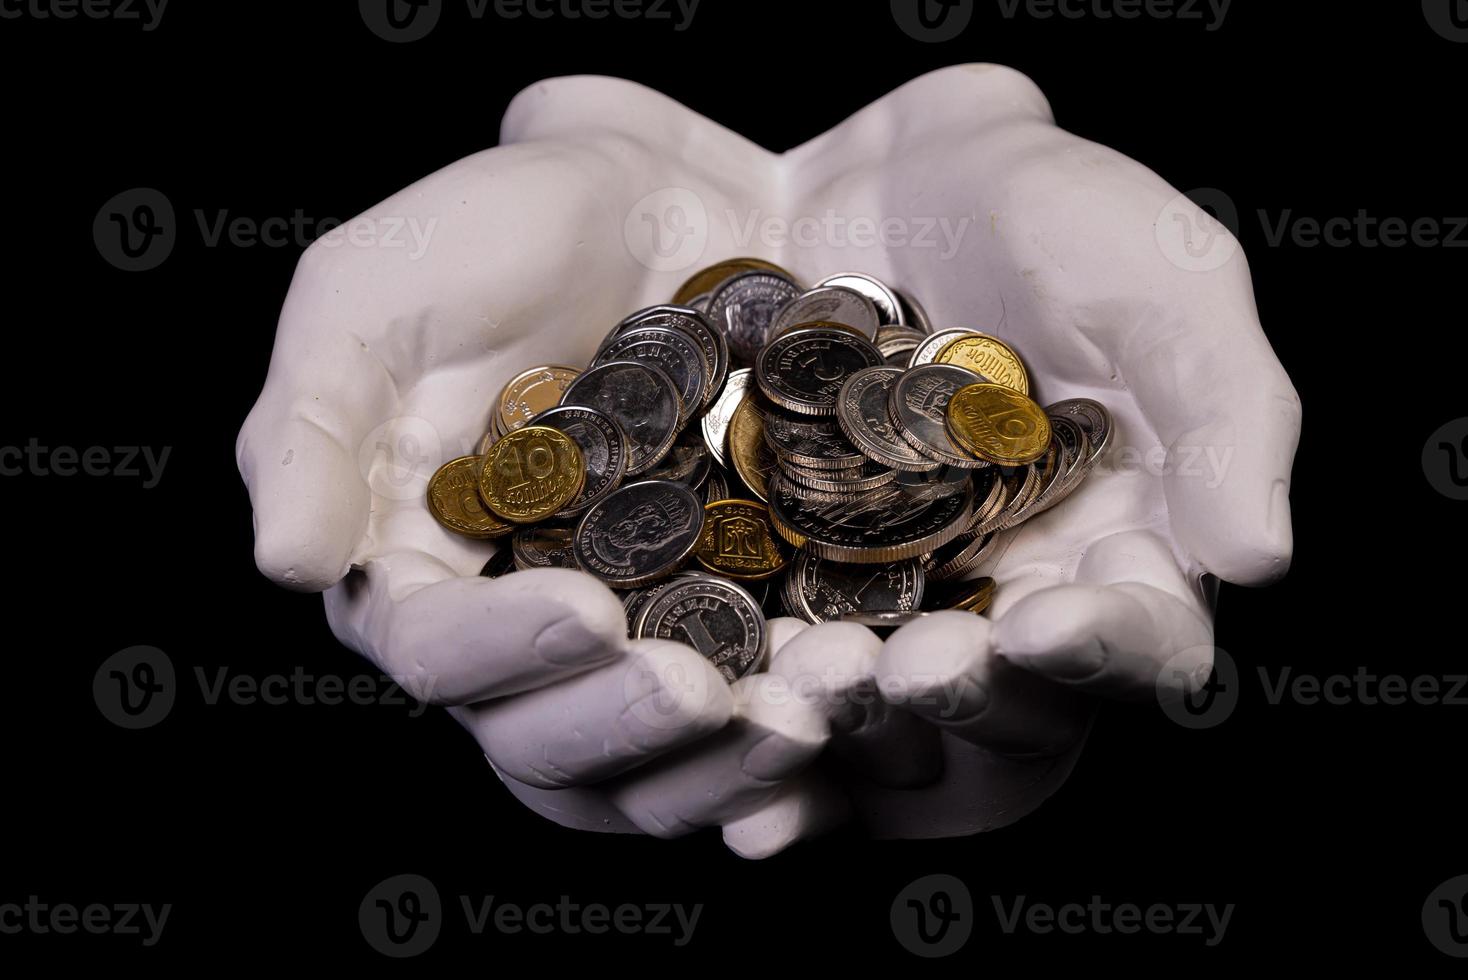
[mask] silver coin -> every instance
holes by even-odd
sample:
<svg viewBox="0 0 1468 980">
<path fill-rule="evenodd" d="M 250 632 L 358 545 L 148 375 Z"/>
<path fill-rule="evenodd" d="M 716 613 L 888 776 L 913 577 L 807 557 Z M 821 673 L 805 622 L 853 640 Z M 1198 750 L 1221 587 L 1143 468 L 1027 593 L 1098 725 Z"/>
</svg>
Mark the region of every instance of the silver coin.
<svg viewBox="0 0 1468 980">
<path fill-rule="evenodd" d="M 925 334 L 911 328 L 889 326 L 880 328 L 874 342 L 887 365 L 906 369 L 912 352 L 925 338 Z"/>
<path fill-rule="evenodd" d="M 789 302 L 777 313 L 770 327 L 769 338 L 773 339 L 783 332 L 799 325 L 815 322 L 832 322 L 842 324 L 859 332 L 868 340 L 875 339 L 879 326 L 879 314 L 871 302 L 862 294 L 843 286 L 826 286 L 809 290 Z"/>
<path fill-rule="evenodd" d="M 816 470 L 777 459 L 781 471 L 800 487 L 827 495 L 819 498 L 815 494 L 805 495 L 810 499 L 848 498 L 893 483 L 898 472 L 865 460 L 857 467 L 846 470 Z"/>
<path fill-rule="evenodd" d="M 920 344 L 913 351 L 908 364 L 910 368 L 932 363 L 941 349 L 951 341 L 964 337 L 980 335 L 978 331 L 964 328 L 944 330 L 931 334 Z"/>
<path fill-rule="evenodd" d="M 938 582 L 952 581 L 967 573 L 992 554 L 999 540 L 998 534 L 980 534 L 970 539 L 959 538 L 936 550 L 924 565 L 929 581 Z"/>
<path fill-rule="evenodd" d="M 728 345 L 733 362 L 739 365 L 752 364 L 766 343 L 770 326 L 779 310 L 803 291 L 798 286 L 783 276 L 765 271 L 753 271 L 733 276 L 715 289 L 708 303 L 708 316 L 715 328 L 722 331 Z"/>
<path fill-rule="evenodd" d="M 672 328 L 648 326 L 630 329 L 618 335 L 592 362 L 593 368 L 605 363 L 624 362 L 651 363 L 662 369 L 675 384 L 685 413 L 697 411 L 704 405 L 708 366 L 702 351 L 688 334 Z M 686 414 L 680 417 L 679 428 L 688 420 Z"/>
<path fill-rule="evenodd" d="M 562 406 L 584 406 L 600 411 L 616 423 L 626 439 L 628 451 L 627 476 L 637 475 L 657 465 L 674 444 L 682 415 L 681 398 L 673 381 L 657 365 L 633 361 L 606 363 L 590 369 L 578 376 L 566 390 L 561 401 Z"/>
<path fill-rule="evenodd" d="M 962 492 L 966 485 L 972 485 L 974 474 L 983 472 L 940 464 L 933 470 L 924 472 L 906 471 L 899 471 L 895 482 L 904 492 L 915 499 L 924 500 L 936 499 Z"/>
<path fill-rule="evenodd" d="M 480 575 L 485 577 L 496 578 L 517 570 L 512 549 L 500 546 L 493 556 L 488 560 L 481 570 Z"/>
<path fill-rule="evenodd" d="M 644 474 L 645 480 L 665 480 L 682 483 L 696 490 L 702 486 L 711 469 L 711 456 L 703 442 L 701 434 L 694 432 L 690 427 L 681 434 L 670 451 L 658 466 Z"/>
<path fill-rule="evenodd" d="M 582 568 L 614 587 L 625 588 L 648 584 L 672 574 L 682 566 L 697 545 L 703 522 L 703 502 L 693 490 L 683 484 L 664 481 L 645 481 L 624 486 L 587 511 L 575 530 L 575 555 Z"/>
<path fill-rule="evenodd" d="M 868 460 L 847 440 L 835 419 L 799 415 L 779 409 L 766 411 L 764 431 L 765 440 L 777 457 L 800 466 L 815 469 L 842 470 L 860 466 Z"/>
<path fill-rule="evenodd" d="M 835 328 L 804 328 L 786 332 L 760 352 L 755 367 L 756 382 L 761 392 L 782 408 L 806 415 L 835 415 L 838 392 L 848 376 L 863 368 L 883 365 L 881 355 L 870 343 L 846 331 Z"/>
<path fill-rule="evenodd" d="M 711 467 L 708 477 L 704 485 L 704 497 L 706 505 L 721 501 L 731 499 L 729 483 L 723 471 L 716 467 Z"/>
<path fill-rule="evenodd" d="M 1047 407 L 1046 412 L 1050 415 L 1067 417 L 1080 426 L 1087 436 L 1090 446 L 1089 464 L 1094 465 L 1110 448 L 1115 427 L 1112 415 L 1106 407 L 1093 399 L 1076 398 L 1062 401 Z"/>
<path fill-rule="evenodd" d="M 876 463 L 893 469 L 920 472 L 936 470 L 942 464 L 916 451 L 900 435 L 893 424 L 889 408 L 891 389 L 904 372 L 900 368 L 877 366 L 854 372 L 846 380 L 838 396 L 836 419 L 843 434 L 866 457 Z"/>
<path fill-rule="evenodd" d="M 701 428 L 706 446 L 719 466 L 728 466 L 728 435 L 729 425 L 753 380 L 752 369 L 742 368 L 729 372 L 723 388 L 701 418 Z"/>
<path fill-rule="evenodd" d="M 924 307 L 910 294 L 903 290 L 895 290 L 904 318 L 904 322 L 926 334 L 933 333 L 933 325 Z"/>
<path fill-rule="evenodd" d="M 947 465 L 970 469 L 978 469 L 991 465 L 972 454 L 952 440 L 948 433 L 946 419 L 948 404 L 960 388 L 983 381 L 979 375 L 964 368 L 943 364 L 928 364 L 905 371 L 892 387 L 889 397 L 889 411 L 899 434 L 910 446 L 922 454 Z"/>
<path fill-rule="evenodd" d="M 883 612 L 871 613 L 865 612 L 839 617 L 839 622 L 849 622 L 864 626 L 875 631 L 892 631 L 910 623 L 928 617 L 931 613 L 924 611 L 913 612 Z"/>
<path fill-rule="evenodd" d="M 862 273 L 841 273 L 826 278 L 815 284 L 816 287 L 837 286 L 850 289 L 863 295 L 872 303 L 883 324 L 905 325 L 906 321 L 900 300 L 892 289 L 875 277 Z"/>
<path fill-rule="evenodd" d="M 626 473 L 628 452 L 625 438 L 615 422 L 598 410 L 580 406 L 558 406 L 540 413 L 532 420 L 532 424 L 549 426 L 558 429 L 571 438 L 580 449 L 586 472 L 582 491 L 559 514 L 568 516 L 579 513 L 608 495 L 619 486 Z"/>
<path fill-rule="evenodd" d="M 580 567 L 575 556 L 572 544 L 572 531 L 567 528 L 538 526 L 521 528 L 514 532 L 512 539 L 512 549 L 516 567 L 521 570 L 537 568 L 561 568 L 576 569 Z"/>
<path fill-rule="evenodd" d="M 636 637 L 671 640 L 691 645 L 731 683 L 759 668 L 766 652 L 766 625 L 759 604 L 748 592 L 733 583 L 706 575 L 697 575 L 673 580 L 641 609 L 635 629 Z"/>
<path fill-rule="evenodd" d="M 786 605 L 794 615 L 811 623 L 821 623 L 852 615 L 891 612 L 904 613 L 915 612 L 920 608 L 925 586 L 925 578 L 920 563 L 916 558 L 879 565 L 858 565 L 835 562 L 803 550 L 797 553 L 788 572 Z"/>
<path fill-rule="evenodd" d="M 987 522 L 982 527 L 983 532 L 1005 530 L 1018 525 L 1029 506 L 1045 488 L 1046 482 L 1038 462 L 1023 467 L 1023 477 L 1018 489 L 1013 492 L 1009 501 L 999 513 L 997 518 Z"/>
<path fill-rule="evenodd" d="M 679 330 L 693 338 L 704 355 L 707 370 L 704 402 L 706 406 L 722 388 L 729 368 L 729 351 L 722 333 L 715 329 L 701 310 L 693 306 L 659 305 L 643 309 L 624 319 L 605 340 L 598 354 L 619 335 L 643 327 L 661 327 Z"/>
<path fill-rule="evenodd" d="M 865 564 L 897 561 L 931 552 L 969 528 L 972 519 L 973 485 L 966 482 L 959 492 L 930 500 L 915 499 L 893 483 L 846 500 L 814 501 L 783 474 L 776 474 L 770 483 L 769 505 L 772 521 L 778 533 L 792 545 L 833 560 Z"/>
</svg>

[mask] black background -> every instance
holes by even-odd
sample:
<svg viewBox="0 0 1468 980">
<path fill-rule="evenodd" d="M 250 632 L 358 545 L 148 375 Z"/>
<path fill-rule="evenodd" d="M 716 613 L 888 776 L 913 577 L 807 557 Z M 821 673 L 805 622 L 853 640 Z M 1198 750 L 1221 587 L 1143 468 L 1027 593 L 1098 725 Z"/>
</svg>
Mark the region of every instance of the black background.
<svg viewBox="0 0 1468 980">
<path fill-rule="evenodd" d="M 1423 475 L 1421 449 L 1437 426 L 1463 415 L 1462 250 L 1269 245 L 1258 216 L 1447 218 L 1463 214 L 1461 116 L 1468 47 L 1434 33 L 1417 3 L 1348 7 L 1237 0 L 1219 31 L 1176 19 L 1006 19 L 987 1 L 957 40 L 923 44 L 899 31 L 885 3 L 830 5 L 703 0 L 687 32 L 661 21 L 470 20 L 455 2 L 427 40 L 394 46 L 370 34 L 353 3 L 172 3 L 154 32 L 123 21 L 0 19 L 4 97 L 8 382 L 0 386 L 0 445 L 173 447 L 162 481 L 25 475 L 3 478 L 9 564 L 0 901 L 173 903 L 164 939 L 151 950 L 124 936 L 0 935 L 0 964 L 24 956 L 212 963 L 389 964 L 362 941 L 356 907 L 368 888 L 393 873 L 425 874 L 451 905 L 443 938 L 415 964 L 443 968 L 454 959 L 489 973 L 521 963 L 724 965 L 737 971 L 920 964 L 893 940 L 887 908 L 909 880 L 939 871 L 963 878 L 980 906 L 975 935 L 951 963 L 1004 971 L 1065 963 L 1193 969 L 1212 963 L 1408 963 L 1444 972 L 1458 965 L 1428 944 L 1419 917 L 1429 891 L 1468 868 L 1461 812 L 1463 707 L 1269 704 L 1255 668 L 1441 675 L 1461 672 L 1463 507 L 1434 492 Z M 1011 829 L 954 841 L 872 843 L 844 832 L 754 864 L 728 854 L 714 832 L 672 842 L 565 832 L 522 809 L 498 783 L 473 744 L 443 713 L 386 706 L 206 705 L 192 690 L 195 667 L 252 674 L 371 673 L 330 636 L 317 598 L 276 589 L 253 569 L 248 500 L 233 463 L 234 438 L 259 388 L 299 247 L 205 247 L 191 220 L 194 209 L 246 217 L 348 218 L 436 168 L 496 142 L 499 117 L 516 91 L 545 76 L 596 72 L 635 78 L 777 151 L 805 141 L 922 71 L 971 60 L 1006 63 L 1033 77 L 1064 127 L 1142 160 L 1179 188 L 1221 188 L 1237 205 L 1265 327 L 1306 408 L 1293 492 L 1297 558 L 1289 578 L 1271 590 L 1222 589 L 1216 640 L 1240 665 L 1241 704 L 1225 725 L 1192 734 L 1140 707 L 1106 710 L 1072 779 L 1040 810 Z M 469 935 L 457 914 L 458 894 L 536 901 L 704 903 L 694 942 L 680 951 L 665 937 Z M 1209 950 L 1199 937 L 1002 934 L 989 895 L 1048 902 L 1237 903 L 1225 942 Z M 133 733 L 111 725 L 92 702 L 91 678 L 107 655 L 137 643 L 167 651 L 187 692 L 160 726 Z M 183 220 L 178 247 L 159 269 L 127 274 L 101 259 L 91 226 L 104 201 L 134 186 L 161 189 Z"/>
</svg>

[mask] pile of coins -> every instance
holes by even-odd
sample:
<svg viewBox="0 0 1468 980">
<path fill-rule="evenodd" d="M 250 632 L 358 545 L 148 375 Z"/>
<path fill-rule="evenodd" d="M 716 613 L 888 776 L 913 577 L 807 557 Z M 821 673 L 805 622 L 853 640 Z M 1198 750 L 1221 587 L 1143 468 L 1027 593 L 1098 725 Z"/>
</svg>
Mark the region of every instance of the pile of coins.
<svg viewBox="0 0 1468 980">
<path fill-rule="evenodd" d="M 672 639 L 693 645 L 730 681 L 762 668 L 766 655 L 766 616 L 790 615 L 815 623 L 843 618 L 886 630 L 941 608 L 983 613 L 993 599 L 992 578 L 964 579 L 995 554 L 1005 532 L 1065 500 L 1108 448 L 1114 426 L 1106 408 L 1091 399 L 1072 399 L 1041 408 L 1032 398 L 1032 380 L 1019 354 L 1000 338 L 971 329 L 934 330 L 918 302 L 869 275 L 845 272 L 804 288 L 788 272 L 760 259 L 733 259 L 696 273 L 667 304 L 637 311 L 611 329 L 585 369 L 548 365 L 524 371 L 505 385 L 477 454 L 449 461 L 430 480 L 427 505 L 444 528 L 470 537 L 511 539 L 483 569 L 489 577 L 537 567 L 575 568 L 597 577 L 622 595 L 630 636 Z"/>
</svg>

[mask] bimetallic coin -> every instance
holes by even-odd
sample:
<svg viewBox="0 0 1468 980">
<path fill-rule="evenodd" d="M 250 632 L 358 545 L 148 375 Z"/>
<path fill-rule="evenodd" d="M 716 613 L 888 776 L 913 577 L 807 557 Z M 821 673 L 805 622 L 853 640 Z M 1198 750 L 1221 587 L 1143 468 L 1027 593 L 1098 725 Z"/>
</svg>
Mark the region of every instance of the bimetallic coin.
<svg viewBox="0 0 1468 980">
<path fill-rule="evenodd" d="M 728 466 L 728 429 L 734 413 L 744 398 L 749 387 L 753 382 L 752 369 L 742 368 L 729 372 L 722 391 L 718 394 L 701 419 L 701 428 L 706 446 L 719 466 Z"/>
<path fill-rule="evenodd" d="M 785 559 L 770 523 L 767 507 L 761 503 L 739 500 L 719 500 L 705 506 L 703 526 L 695 557 L 707 570 L 740 580 L 763 580 L 778 574 L 785 566 Z"/>
<path fill-rule="evenodd" d="M 480 575 L 486 577 L 497 578 L 517 570 L 512 549 L 501 546 L 486 563 L 481 570 Z"/>
<path fill-rule="evenodd" d="M 592 407 L 613 420 L 621 430 L 628 443 L 628 462 L 626 476 L 638 475 L 656 466 L 673 446 L 683 413 L 677 387 L 664 371 L 652 364 L 628 361 L 606 363 L 587 371 L 575 380 L 562 396 L 561 405 Z"/>
<path fill-rule="evenodd" d="M 729 455 L 733 468 L 746 487 L 762 501 L 768 501 L 768 481 L 776 469 L 776 458 L 763 436 L 764 416 L 754 398 L 746 397 L 735 411 L 729 427 Z"/>
<path fill-rule="evenodd" d="M 943 330 L 929 335 L 926 339 L 915 348 L 908 363 L 909 368 L 916 367 L 932 363 L 940 350 L 954 340 L 971 336 L 979 336 L 978 332 L 964 328 Z"/>
<path fill-rule="evenodd" d="M 828 286 L 809 290 L 789 302 L 777 313 L 770 327 L 769 336 L 771 340 L 785 331 L 800 325 L 816 322 L 837 323 L 856 330 L 867 340 L 874 340 L 879 327 L 879 315 L 870 300 L 856 291 L 840 286 Z"/>
<path fill-rule="evenodd" d="M 911 559 L 880 565 L 853 565 L 827 560 L 807 551 L 797 552 L 787 577 L 787 606 L 792 614 L 813 624 L 835 620 L 851 615 L 889 612 L 908 613 L 918 610 L 923 598 L 925 579 L 919 560 Z"/>
<path fill-rule="evenodd" d="M 1018 354 L 1001 340 L 985 334 L 956 338 L 943 346 L 934 357 L 933 363 L 945 363 L 967 368 L 985 380 L 1011 388 L 1027 395 L 1031 392 L 1028 374 Z"/>
<path fill-rule="evenodd" d="M 442 526 L 451 531 L 471 538 L 495 538 L 514 531 L 514 526 L 502 520 L 484 506 L 479 493 L 479 479 L 483 456 L 466 456 L 449 461 L 438 469 L 428 483 L 427 504 L 431 513 Z"/>
<path fill-rule="evenodd" d="M 849 443 L 835 419 L 800 415 L 773 408 L 765 413 L 764 438 L 778 458 L 802 467 L 817 469 L 842 470 L 860 466 L 868 460 Z"/>
<path fill-rule="evenodd" d="M 635 632 L 638 637 L 670 640 L 691 645 L 731 683 L 759 668 L 766 652 L 766 626 L 759 605 L 749 593 L 735 584 L 708 576 L 701 575 L 673 581 L 648 602 L 640 613 Z"/>
<path fill-rule="evenodd" d="M 587 473 L 581 492 L 560 512 L 560 516 L 576 515 L 617 489 L 625 475 L 628 455 L 625 438 L 616 423 L 598 410 L 579 406 L 557 406 L 537 415 L 532 423 L 558 429 L 573 439 L 580 451 Z"/>
<path fill-rule="evenodd" d="M 495 415 L 500 435 L 528 424 L 535 415 L 558 404 L 563 393 L 580 372 L 573 368 L 560 366 L 543 366 L 530 369 L 516 376 L 502 390 Z"/>
<path fill-rule="evenodd" d="M 509 432 L 495 444 L 485 459 L 479 475 L 479 493 L 485 504 L 498 516 L 513 523 L 534 523 L 553 516 L 569 504 L 584 487 L 586 469 L 576 442 L 560 430 L 546 426 L 530 425 Z"/>
<path fill-rule="evenodd" d="M 898 470 L 919 472 L 936 470 L 942 464 L 917 452 L 899 434 L 894 426 L 889 409 L 891 389 L 904 372 L 898 368 L 879 366 L 856 371 L 847 378 L 838 395 L 836 420 L 847 440 L 867 458 L 880 465 Z"/>
<path fill-rule="evenodd" d="M 697 344 L 683 331 L 665 327 L 638 327 L 619 334 L 593 361 L 592 368 L 610 363 L 633 362 L 654 365 L 662 369 L 677 387 L 681 408 L 686 412 L 696 411 L 704 405 L 707 363 Z M 686 415 L 680 415 L 679 429 L 686 420 Z"/>
<path fill-rule="evenodd" d="M 671 450 L 658 466 L 644 474 L 645 480 L 665 480 L 682 483 L 696 490 L 702 486 L 711 469 L 711 458 L 700 434 L 690 428 L 681 433 Z"/>
<path fill-rule="evenodd" d="M 659 327 L 678 330 L 693 339 L 704 355 L 706 371 L 704 406 L 723 388 L 729 365 L 729 351 L 722 334 L 716 330 L 700 310 L 692 307 L 671 305 L 658 305 L 641 310 L 624 319 L 604 341 L 598 355 L 621 334 L 643 327 Z"/>
<path fill-rule="evenodd" d="M 900 301 L 894 290 L 873 276 L 861 273 L 841 273 L 826 278 L 817 283 L 815 287 L 840 287 L 852 290 L 864 296 L 871 302 L 879 316 L 882 324 L 906 325 L 905 314 Z"/>
<path fill-rule="evenodd" d="M 794 277 L 781 267 L 765 260 L 754 258 L 742 257 L 723 261 L 700 270 L 683 283 L 673 296 L 673 303 L 697 306 L 696 300 L 701 297 L 709 297 L 716 288 L 734 276 L 749 272 L 763 272 L 772 273 L 794 282 Z"/>
<path fill-rule="evenodd" d="M 513 556 L 516 567 L 521 570 L 537 568 L 554 568 L 579 569 L 573 546 L 573 531 L 568 528 L 556 528 L 539 526 L 522 528 L 516 531 L 512 539 Z"/>
<path fill-rule="evenodd" d="M 868 342 L 845 330 L 816 326 L 793 330 L 776 339 L 760 352 L 755 368 L 755 379 L 762 393 L 779 406 L 802 415 L 834 415 L 839 392 L 846 378 L 858 370 L 883 364 L 880 353 Z"/>
<path fill-rule="evenodd" d="M 627 588 L 648 584 L 669 575 L 681 568 L 697 545 L 703 522 L 703 504 L 695 492 L 683 484 L 664 481 L 645 481 L 624 486 L 587 511 L 575 531 L 575 555 L 582 568 L 616 588 Z"/>
<path fill-rule="evenodd" d="M 947 465 L 968 469 L 979 469 L 988 464 L 951 438 L 946 424 L 949 402 L 959 390 L 976 382 L 977 376 L 965 369 L 951 365 L 928 364 L 910 369 L 902 374 L 893 385 L 889 397 L 889 411 L 899 436 L 921 454 Z"/>
<path fill-rule="evenodd" d="M 966 450 L 991 463 L 1010 466 L 1034 462 L 1042 457 L 1050 446 L 1052 437 L 1049 419 L 1045 412 L 1024 394 L 999 384 L 979 383 L 966 385 L 954 393 L 947 407 L 947 428 L 950 435 Z"/>
<path fill-rule="evenodd" d="M 790 544 L 832 560 L 865 564 L 897 561 L 931 552 L 966 530 L 972 521 L 973 485 L 965 484 L 959 493 L 931 500 L 918 500 L 905 493 L 894 483 L 843 501 L 812 501 L 783 474 L 777 474 L 770 484 L 770 514 L 776 530 Z"/>
<path fill-rule="evenodd" d="M 721 284 L 710 298 L 708 316 L 715 328 L 723 332 L 734 362 L 741 366 L 752 364 L 767 341 L 770 326 L 778 310 L 801 293 L 800 288 L 784 275 L 758 271 L 737 275 Z"/>
<path fill-rule="evenodd" d="M 1069 417 L 1080 426 L 1087 436 L 1090 447 L 1089 463 L 1094 465 L 1110 448 L 1115 427 L 1112 415 L 1100 402 L 1085 398 L 1076 398 L 1062 401 L 1048 407 L 1046 411 L 1049 415 Z"/>
</svg>

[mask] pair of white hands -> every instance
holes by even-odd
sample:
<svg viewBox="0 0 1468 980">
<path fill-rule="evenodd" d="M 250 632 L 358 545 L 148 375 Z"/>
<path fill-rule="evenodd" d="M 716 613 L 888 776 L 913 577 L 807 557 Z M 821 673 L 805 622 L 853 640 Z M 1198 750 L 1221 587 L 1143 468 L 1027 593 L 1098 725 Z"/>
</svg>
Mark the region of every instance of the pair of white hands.
<svg viewBox="0 0 1468 980">
<path fill-rule="evenodd" d="M 1027 78 L 1000 66 L 966 65 L 923 75 L 803 146 L 774 155 L 658 94 L 626 81 L 581 76 L 540 82 L 512 101 L 497 148 L 464 159 L 398 193 L 362 217 L 376 230 L 413 220 L 432 233 L 422 254 L 376 242 L 318 242 L 303 255 L 282 314 L 267 382 L 239 437 L 236 454 L 255 510 L 257 564 L 268 577 L 295 590 L 322 591 L 334 635 L 417 694 L 450 707 L 521 802 L 566 827 L 670 836 L 717 825 L 736 853 L 764 857 L 853 815 L 878 837 L 936 837 L 993 829 L 1028 814 L 1063 782 L 1083 744 L 1095 698 L 1148 698 L 1211 665 L 1211 611 L 1205 575 L 1248 586 L 1272 582 L 1287 570 L 1292 548 L 1288 487 L 1300 423 L 1299 399 L 1261 331 L 1245 259 L 1225 231 L 1206 254 L 1182 238 L 1210 220 L 1144 166 L 1055 128 L 1046 99 Z M 422 488 L 439 462 L 474 450 L 502 384 L 536 363 L 585 364 L 608 328 L 629 311 L 667 300 L 692 268 L 739 254 L 762 254 L 808 282 L 841 270 L 867 271 L 920 299 L 938 329 L 959 325 L 998 333 L 1024 353 L 1043 400 L 1095 396 L 1115 414 L 1118 449 L 1065 504 L 1024 525 L 992 572 L 999 585 L 990 618 L 943 612 L 900 629 L 885 641 L 858 625 L 772 621 L 770 670 L 728 686 L 692 648 L 661 641 L 628 641 L 621 602 L 592 577 L 561 570 L 518 572 L 493 581 L 476 575 L 494 546 L 444 532 L 424 507 Z M 676 267 L 658 271 L 628 238 L 647 201 L 688 201 L 702 206 L 704 249 Z M 827 233 L 766 247 L 761 221 L 897 219 L 874 245 Z M 929 227 L 939 217 L 960 234 L 955 251 Z M 829 745 L 843 767 L 810 765 Z M 422 455 L 405 463 L 396 449 L 407 443 Z"/>
</svg>

